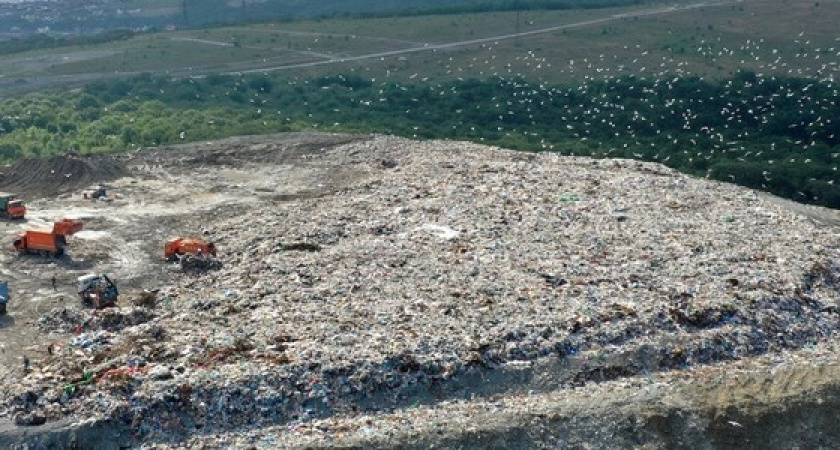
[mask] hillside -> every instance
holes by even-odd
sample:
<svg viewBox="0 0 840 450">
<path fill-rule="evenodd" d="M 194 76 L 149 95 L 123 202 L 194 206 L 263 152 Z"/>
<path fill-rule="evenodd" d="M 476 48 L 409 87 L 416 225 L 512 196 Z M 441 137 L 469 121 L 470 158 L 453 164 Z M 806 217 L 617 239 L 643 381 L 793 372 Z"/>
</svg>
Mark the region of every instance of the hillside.
<svg viewBox="0 0 840 450">
<path fill-rule="evenodd" d="M 113 202 L 89 202 L 73 192 L 32 202 L 31 221 L 45 221 L 67 215 L 83 218 L 88 225 L 71 243 L 66 259 L 44 261 L 35 257 L 3 257 L 19 293 L 1 337 L 26 336 L 17 347 L 7 345 L 2 416 L 19 422 L 76 423 L 67 430 L 24 436 L 7 427 L 0 441 L 8 445 L 34 439 L 63 439 L 86 430 L 121 430 L 122 439 L 148 443 L 226 445 L 239 439 L 305 444 L 300 430 L 342 430 L 356 439 L 390 422 L 405 423 L 415 414 L 428 415 L 430 425 L 441 410 L 469 420 L 470 408 L 500 408 L 516 418 L 538 404 L 553 412 L 564 393 L 595 396 L 599 385 L 635 386 L 652 378 L 659 388 L 645 390 L 636 414 L 644 413 L 648 401 L 692 392 L 677 380 L 755 366 L 752 378 L 773 367 L 802 370 L 805 353 L 815 381 L 829 371 L 837 332 L 838 256 L 833 229 L 743 188 L 692 178 L 655 164 L 624 160 L 535 155 L 452 141 L 417 142 L 393 137 L 293 134 L 146 150 L 89 165 L 111 167 L 117 161 L 126 175 L 109 182 L 117 196 Z M 217 242 L 223 267 L 219 270 L 187 276 L 159 259 L 163 238 L 183 234 L 201 234 Z M 71 277 L 90 271 L 110 272 L 124 289 L 119 308 L 98 312 L 79 307 L 73 299 Z M 604 416 L 594 410 L 575 432 L 560 430 L 549 414 L 543 424 L 557 433 L 541 438 L 554 445 L 568 438 L 597 444 L 599 438 L 580 430 L 599 427 Z M 441 432 L 454 439 L 468 429 L 527 445 L 511 421 L 511 435 L 489 424 Z M 371 446 L 413 442 L 416 430 L 402 429 L 386 436 L 373 432 Z M 652 438 L 646 418 L 620 435 L 643 443 Z M 35 273 L 61 273 L 59 294 L 43 288 Z M 157 291 L 155 306 L 130 306 L 142 288 Z M 753 417 L 733 399 L 720 399 L 729 416 Z M 23 376 L 14 359 L 24 353 L 31 359 L 30 372 Z M 780 386 L 780 399 L 803 392 Z M 813 389 L 835 386 L 827 380 L 812 383 Z M 624 399 L 622 411 L 633 411 L 634 400 Z M 529 400 L 521 397 L 531 391 L 548 396 Z M 708 414 L 699 404 L 687 414 Z M 620 400 L 601 392 L 607 403 Z"/>
</svg>

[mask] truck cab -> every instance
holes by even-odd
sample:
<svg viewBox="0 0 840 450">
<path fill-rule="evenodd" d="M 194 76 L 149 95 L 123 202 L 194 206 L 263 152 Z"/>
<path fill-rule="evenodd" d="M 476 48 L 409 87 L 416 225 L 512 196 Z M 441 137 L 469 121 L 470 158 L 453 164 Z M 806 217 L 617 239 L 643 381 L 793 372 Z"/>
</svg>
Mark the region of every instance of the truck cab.
<svg viewBox="0 0 840 450">
<path fill-rule="evenodd" d="M 26 212 L 26 208 L 25 203 L 14 194 L 0 192 L 0 215 L 4 216 L 11 219 L 24 219 Z"/>
</svg>

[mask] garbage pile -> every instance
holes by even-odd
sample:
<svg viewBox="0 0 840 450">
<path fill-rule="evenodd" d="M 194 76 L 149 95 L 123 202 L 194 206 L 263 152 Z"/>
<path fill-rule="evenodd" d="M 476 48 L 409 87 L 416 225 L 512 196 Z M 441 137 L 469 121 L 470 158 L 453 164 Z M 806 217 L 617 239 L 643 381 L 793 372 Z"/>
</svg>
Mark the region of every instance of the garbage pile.
<svg viewBox="0 0 840 450">
<path fill-rule="evenodd" d="M 100 415 L 132 427 L 140 437 L 151 440 L 181 439 L 191 433 L 307 420 L 361 410 L 375 411 L 410 405 L 414 396 L 436 385 L 445 400 L 448 386 L 478 384 L 488 372 L 501 375 L 490 391 L 501 393 L 520 381 L 506 385 L 504 374 L 523 364 L 563 361 L 565 370 L 556 374 L 561 385 L 571 386 L 670 369 L 689 369 L 715 362 L 801 348 L 835 336 L 840 328 L 836 306 L 840 296 L 840 254 L 832 231 L 739 187 L 691 178 L 655 164 L 518 153 L 464 143 L 424 142 L 378 137 L 372 141 L 351 143 L 320 154 L 318 164 L 351 168 L 360 174 L 350 186 L 333 196 L 283 202 L 214 225 L 214 234 L 225 246 L 225 265 L 160 290 L 149 308 L 116 308 L 113 312 L 53 310 L 39 323 L 67 343 L 46 359 L 35 363 L 31 374 L 10 388 L 2 403 L 6 415 L 39 413 L 49 420 L 68 414 Z M 76 326 L 91 334 L 79 337 Z"/>
<path fill-rule="evenodd" d="M 37 324 L 43 331 L 52 332 L 69 333 L 81 327 L 84 327 L 86 323 L 90 321 L 93 317 L 86 311 L 73 308 L 64 307 L 60 308 L 55 308 L 40 317 Z"/>
<path fill-rule="evenodd" d="M 127 328 L 151 321 L 155 316 L 154 312 L 147 308 L 138 307 L 100 310 L 77 309 L 68 307 L 61 307 L 53 309 L 39 318 L 37 325 L 44 331 L 62 334 L 79 333 L 83 331 L 98 330 L 118 331 Z"/>
<path fill-rule="evenodd" d="M 179 261 L 182 272 L 189 273 L 204 272 L 214 270 L 219 270 L 222 266 L 222 262 L 210 255 L 198 254 L 186 254 L 181 256 Z"/>
</svg>

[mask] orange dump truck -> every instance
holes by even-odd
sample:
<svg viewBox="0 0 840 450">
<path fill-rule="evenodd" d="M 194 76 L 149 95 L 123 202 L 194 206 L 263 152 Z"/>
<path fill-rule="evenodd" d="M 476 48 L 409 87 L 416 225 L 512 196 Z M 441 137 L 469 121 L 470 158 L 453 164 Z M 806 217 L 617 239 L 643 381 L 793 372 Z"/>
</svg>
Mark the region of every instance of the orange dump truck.
<svg viewBox="0 0 840 450">
<path fill-rule="evenodd" d="M 64 219 L 55 222 L 51 231 L 41 230 L 28 230 L 21 234 L 14 242 L 14 248 L 21 254 L 28 254 L 32 253 L 47 256 L 61 256 L 65 253 L 66 241 L 66 236 L 73 234 L 81 230 L 83 226 L 83 222 L 71 219 Z"/>
<path fill-rule="evenodd" d="M 165 259 L 172 261 L 183 255 L 189 254 L 193 255 L 200 254 L 217 256 L 215 245 L 211 241 L 211 244 L 201 239 L 180 238 L 176 238 L 167 242 L 164 249 L 164 255 Z"/>
<path fill-rule="evenodd" d="M 47 256 L 60 256 L 64 254 L 66 245 L 66 239 L 64 235 L 57 235 L 50 231 L 28 230 L 20 235 L 20 237 L 14 241 L 14 246 L 17 251 L 22 254 L 28 254 L 32 253 Z"/>
</svg>

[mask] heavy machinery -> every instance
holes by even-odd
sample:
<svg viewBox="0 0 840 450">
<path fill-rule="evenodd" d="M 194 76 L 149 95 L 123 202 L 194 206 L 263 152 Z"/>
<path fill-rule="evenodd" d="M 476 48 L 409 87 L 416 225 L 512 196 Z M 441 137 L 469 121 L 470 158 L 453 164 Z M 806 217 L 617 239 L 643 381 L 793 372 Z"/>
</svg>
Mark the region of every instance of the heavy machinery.
<svg viewBox="0 0 840 450">
<path fill-rule="evenodd" d="M 115 306 L 118 298 L 118 290 L 115 284 L 106 274 L 89 274 L 78 278 L 77 291 L 82 303 L 87 306 L 92 306 L 98 309 Z"/>
<path fill-rule="evenodd" d="M 52 230 L 28 230 L 21 234 L 13 243 L 15 249 L 21 254 L 29 254 L 33 253 L 45 256 L 61 256 L 64 254 L 66 245 L 66 236 L 74 234 L 83 228 L 83 222 L 79 220 L 65 218 L 54 223 Z"/>
<path fill-rule="evenodd" d="M 25 217 L 26 209 L 24 202 L 18 198 L 15 194 L 0 192 L 0 216 L 12 219 L 22 219 Z"/>
<path fill-rule="evenodd" d="M 7 304 L 9 300 L 9 295 L 8 282 L 4 281 L 0 283 L 0 315 L 6 314 L 7 310 Z"/>
<path fill-rule="evenodd" d="M 200 272 L 219 269 L 222 263 L 216 259 L 217 254 L 215 246 L 212 242 L 207 242 L 201 239 L 181 238 L 176 238 L 167 242 L 165 246 L 164 253 L 165 258 L 170 261 L 179 261 L 182 272 Z"/>
<path fill-rule="evenodd" d="M 211 255 L 215 258 L 217 254 L 215 246 L 212 242 L 207 242 L 201 239 L 181 238 L 174 238 L 167 242 L 164 249 L 164 258 L 170 261 L 175 261 L 185 255 Z"/>
<path fill-rule="evenodd" d="M 96 185 L 89 188 L 83 192 L 83 198 L 86 199 L 98 200 L 101 199 L 106 200 L 110 200 L 107 187 L 103 185 Z"/>
</svg>

